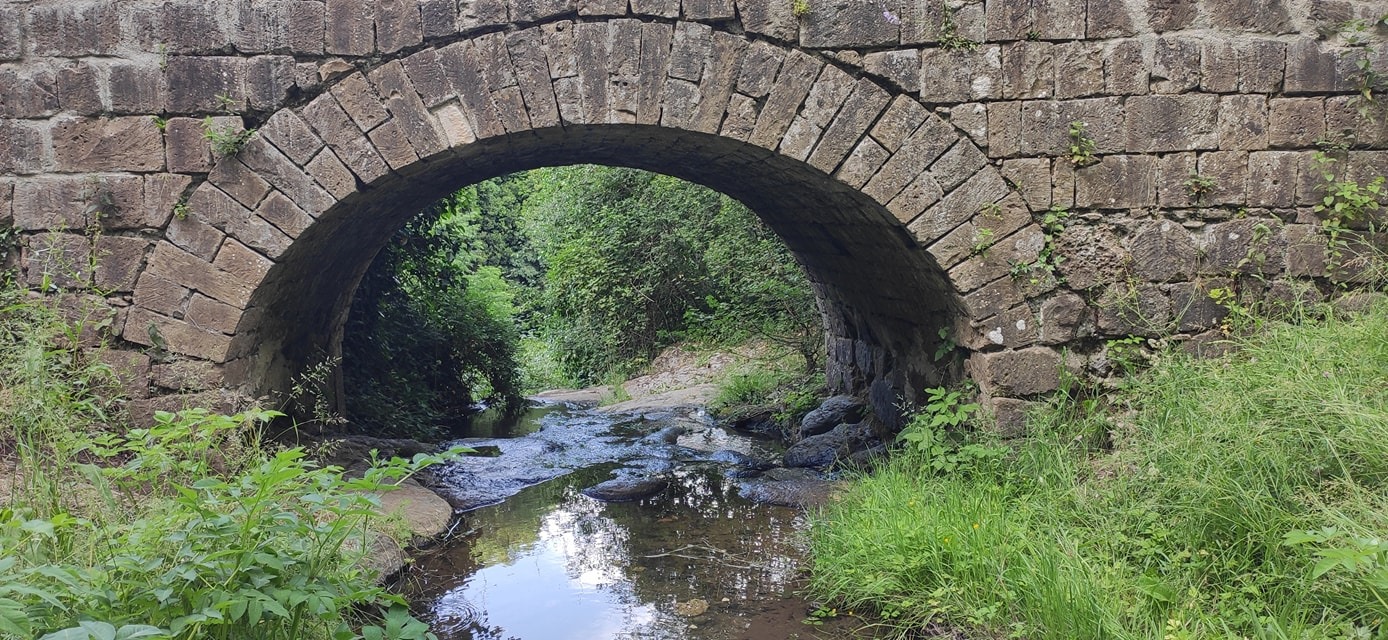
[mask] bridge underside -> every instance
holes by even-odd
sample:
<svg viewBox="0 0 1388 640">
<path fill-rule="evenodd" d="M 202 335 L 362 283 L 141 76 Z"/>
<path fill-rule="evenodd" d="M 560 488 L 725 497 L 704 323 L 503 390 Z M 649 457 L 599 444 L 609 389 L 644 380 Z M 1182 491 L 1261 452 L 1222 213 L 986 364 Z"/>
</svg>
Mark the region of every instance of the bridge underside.
<svg viewBox="0 0 1388 640">
<path fill-rule="evenodd" d="M 758 147 L 706 134 L 637 125 L 595 125 L 536 130 L 532 135 L 497 138 L 470 145 L 451 157 L 423 163 L 351 197 L 320 216 L 281 257 L 257 289 L 235 336 L 228 371 L 231 381 L 242 382 L 257 394 L 287 390 L 289 377 L 320 361 L 340 355 L 342 331 L 355 287 L 379 249 L 405 221 L 441 197 L 461 187 L 504 174 L 547 166 L 586 163 L 638 168 L 671 175 L 711 187 L 747 204 L 781 237 L 812 278 L 824 319 L 829 362 L 828 379 L 833 390 L 873 393 L 879 414 L 891 422 L 897 404 L 914 390 L 938 384 L 951 375 L 932 364 L 940 327 L 949 326 L 956 308 L 948 281 L 932 259 L 882 206 L 853 189 L 802 164 Z"/>
</svg>

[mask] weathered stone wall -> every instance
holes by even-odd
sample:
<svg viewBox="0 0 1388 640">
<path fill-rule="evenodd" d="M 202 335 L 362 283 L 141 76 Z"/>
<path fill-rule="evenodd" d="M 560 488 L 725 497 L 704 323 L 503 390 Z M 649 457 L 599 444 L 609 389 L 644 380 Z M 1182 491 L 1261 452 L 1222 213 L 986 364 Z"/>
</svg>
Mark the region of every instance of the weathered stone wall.
<svg viewBox="0 0 1388 640">
<path fill-rule="evenodd" d="M 1214 337 L 1223 312 L 1207 292 L 1226 287 L 1251 300 L 1317 297 L 1351 274 L 1326 268 L 1324 236 L 1311 206 L 1322 196 L 1315 145 L 1351 131 L 1354 143 L 1339 166 L 1362 177 L 1388 170 L 1388 124 L 1361 116 L 1359 56 L 1386 70 L 1384 53 L 1351 47 L 1335 31 L 1349 20 L 1388 13 L 1383 3 L 1324 0 L 806 0 L 702 0 L 51 0 L 0 4 L 0 219 L 21 231 L 23 276 L 30 285 L 72 289 L 70 309 L 104 318 L 135 410 L 212 402 L 223 385 L 258 392 L 281 390 L 295 371 L 334 352 L 355 283 L 384 239 L 423 204 L 455 188 L 506 172 L 562 163 L 595 162 L 653 169 L 708 184 L 748 203 L 786 240 L 817 284 L 826 321 L 834 387 L 870 391 L 878 411 L 960 372 L 936 351 L 955 342 L 968 352 L 964 366 L 1006 415 L 1057 386 L 1061 368 L 1104 374 L 1106 338 L 1171 335 L 1197 346 Z M 207 116 L 219 132 L 253 127 L 259 132 L 233 157 L 214 153 L 205 135 Z M 1081 122 L 1094 157 L 1072 150 L 1071 122 Z"/>
</svg>

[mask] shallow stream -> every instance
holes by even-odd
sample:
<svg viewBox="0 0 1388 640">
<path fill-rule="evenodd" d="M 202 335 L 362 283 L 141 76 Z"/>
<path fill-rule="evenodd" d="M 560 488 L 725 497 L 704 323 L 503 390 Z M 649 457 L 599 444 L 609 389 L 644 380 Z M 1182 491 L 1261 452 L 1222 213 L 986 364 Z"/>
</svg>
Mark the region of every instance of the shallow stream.
<svg viewBox="0 0 1388 640">
<path fill-rule="evenodd" d="M 805 519 L 798 509 L 752 503 L 738 494 L 781 451 L 777 443 L 719 428 L 698 410 L 661 412 L 635 416 L 610 415 L 558 404 L 534 409 L 515 422 L 474 425 L 473 437 L 458 441 L 492 455 L 465 458 L 438 471 L 453 504 L 465 512 L 453 540 L 422 555 L 410 573 L 407 595 L 442 640 L 720 640 L 740 638 L 853 638 L 853 619 L 827 620 L 820 627 L 803 623 L 812 607 L 796 593 L 803 585 Z M 606 503 L 582 492 L 613 477 L 669 481 L 664 491 L 638 500 Z"/>
</svg>

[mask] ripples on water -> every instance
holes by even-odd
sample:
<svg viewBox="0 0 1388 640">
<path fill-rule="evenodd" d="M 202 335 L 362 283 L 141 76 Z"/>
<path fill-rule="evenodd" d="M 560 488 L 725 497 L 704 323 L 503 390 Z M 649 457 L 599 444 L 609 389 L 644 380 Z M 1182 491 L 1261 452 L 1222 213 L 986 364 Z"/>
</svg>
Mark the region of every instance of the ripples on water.
<svg viewBox="0 0 1388 640">
<path fill-rule="evenodd" d="M 713 451 L 728 450 L 767 460 L 779 453 L 774 444 L 723 430 L 700 414 L 618 417 L 561 407 L 547 407 L 526 416 L 531 424 L 504 431 L 520 437 L 462 440 L 473 447 L 499 447 L 499 456 L 466 458 L 441 471 L 459 505 L 485 505 L 464 514 L 460 537 L 418 559 L 407 594 L 443 640 L 716 640 L 736 638 L 847 637 L 853 626 L 845 620 L 827 629 L 803 626 L 807 603 L 795 596 L 803 552 L 800 533 L 806 523 L 795 509 L 751 504 L 737 495 L 737 481 L 727 478 L 728 464 L 714 461 Z M 655 497 L 631 503 L 603 503 L 579 492 L 613 476 L 614 472 L 644 475 L 663 472 L 672 480 L 670 488 Z M 688 430 L 672 444 L 647 436 L 672 425 Z"/>
</svg>

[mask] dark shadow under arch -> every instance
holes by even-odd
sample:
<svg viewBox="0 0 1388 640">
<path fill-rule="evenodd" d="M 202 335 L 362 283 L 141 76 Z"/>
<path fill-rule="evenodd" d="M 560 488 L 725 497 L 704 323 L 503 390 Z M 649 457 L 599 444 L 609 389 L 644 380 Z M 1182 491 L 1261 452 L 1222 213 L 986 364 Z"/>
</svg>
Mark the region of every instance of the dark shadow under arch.
<svg viewBox="0 0 1388 640">
<path fill-rule="evenodd" d="M 257 394 L 288 390 L 292 376 L 324 358 L 339 354 L 343 326 L 358 282 L 380 248 L 405 221 L 436 200 L 464 186 L 509 173 L 549 166 L 585 163 L 629 167 L 667 174 L 713 188 L 748 205 L 781 237 L 806 270 L 815 287 L 825 322 L 829 386 L 836 391 L 869 393 L 876 412 L 891 427 L 896 423 L 896 402 L 914 399 L 914 392 L 956 377 L 958 372 L 939 369 L 931 357 L 940 341 L 937 330 L 952 324 L 959 305 L 945 274 L 887 210 L 864 194 L 805 164 L 756 146 L 713 135 L 642 125 L 569 125 L 480 141 L 403 170 L 355 193 L 318 217 L 292 244 L 254 292 L 231 347 L 227 381 Z"/>
</svg>

